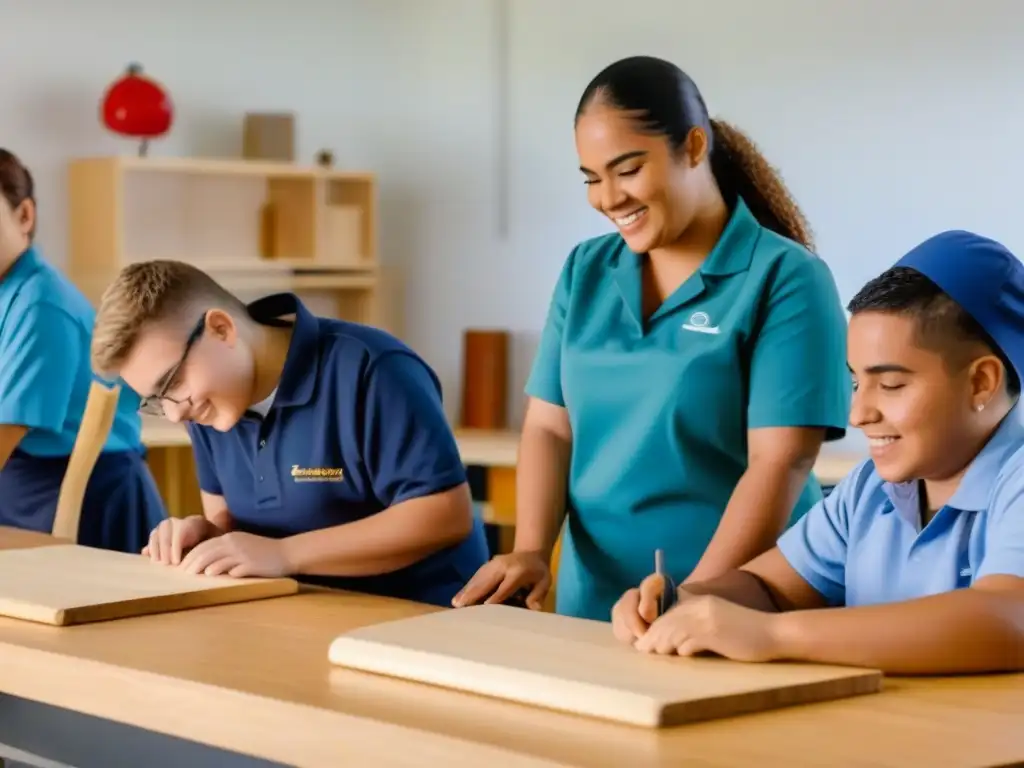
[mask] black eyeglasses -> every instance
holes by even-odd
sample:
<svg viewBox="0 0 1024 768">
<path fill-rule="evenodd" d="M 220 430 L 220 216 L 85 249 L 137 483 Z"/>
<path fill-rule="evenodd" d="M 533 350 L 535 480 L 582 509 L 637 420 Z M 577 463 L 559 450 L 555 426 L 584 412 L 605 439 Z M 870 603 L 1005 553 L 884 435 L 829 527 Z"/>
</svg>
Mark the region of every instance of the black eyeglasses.
<svg viewBox="0 0 1024 768">
<path fill-rule="evenodd" d="M 206 313 L 204 312 L 187 338 L 183 352 L 177 363 L 161 377 L 162 384 L 158 393 L 142 398 L 139 408 L 139 412 L 147 415 L 164 416 L 163 400 L 179 405 L 191 404 L 191 396 L 182 400 L 178 400 L 166 394 L 175 382 L 178 372 L 185 363 L 192 348 L 203 335 L 206 324 Z"/>
</svg>

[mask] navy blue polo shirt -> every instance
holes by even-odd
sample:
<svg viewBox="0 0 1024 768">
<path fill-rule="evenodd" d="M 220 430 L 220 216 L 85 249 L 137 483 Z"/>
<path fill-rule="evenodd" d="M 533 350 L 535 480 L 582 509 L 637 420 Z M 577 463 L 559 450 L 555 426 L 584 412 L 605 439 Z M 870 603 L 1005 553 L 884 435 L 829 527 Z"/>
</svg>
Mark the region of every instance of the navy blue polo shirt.
<svg viewBox="0 0 1024 768">
<path fill-rule="evenodd" d="M 248 305 L 251 316 L 261 323 L 294 314 L 293 334 L 281 379 L 264 416 L 247 416 L 227 433 L 189 422 L 200 489 L 224 497 L 237 530 L 277 539 L 360 520 L 407 500 L 448 490 L 466 481 L 466 471 L 443 409 L 440 384 L 430 367 L 406 345 L 378 328 L 312 315 L 294 294 L 275 294 Z M 468 538 L 397 572 L 366 577 L 301 577 L 304 581 L 446 606 L 489 556 L 482 523 L 477 519 Z"/>
</svg>

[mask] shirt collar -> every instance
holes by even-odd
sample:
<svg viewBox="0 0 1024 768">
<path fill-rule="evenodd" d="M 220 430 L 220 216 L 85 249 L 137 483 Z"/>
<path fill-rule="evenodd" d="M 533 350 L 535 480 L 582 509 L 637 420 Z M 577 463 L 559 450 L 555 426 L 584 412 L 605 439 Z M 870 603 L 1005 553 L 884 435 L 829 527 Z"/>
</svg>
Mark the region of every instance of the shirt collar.
<svg viewBox="0 0 1024 768">
<path fill-rule="evenodd" d="M 1005 417 L 989 439 L 969 465 L 958 486 L 946 506 L 960 511 L 977 512 L 986 510 L 991 492 L 1007 455 L 1021 448 L 1024 443 L 1024 411 L 1016 404 Z M 918 482 L 914 480 L 899 484 L 883 483 L 883 489 L 899 512 L 918 514 Z"/>
<path fill-rule="evenodd" d="M 287 406 L 300 406 L 308 404 L 313 396 L 318 378 L 319 360 L 319 321 L 294 293 L 279 293 L 264 297 L 247 305 L 248 313 L 253 320 L 263 325 L 292 325 L 293 332 L 281 377 L 277 388 L 272 407 Z M 294 320 L 287 321 L 283 318 L 294 314 Z"/>
<path fill-rule="evenodd" d="M 666 299 L 651 316 L 652 321 L 672 312 L 702 295 L 706 287 L 704 278 L 710 276 L 723 277 L 741 272 L 749 268 L 762 227 L 755 218 L 742 198 L 738 198 L 724 230 L 715 245 L 696 273 Z M 620 238 L 616 264 L 613 268 L 614 279 L 639 332 L 643 329 L 644 324 L 641 318 L 642 291 L 640 261 L 642 257 L 629 250 L 624 241 Z"/>
<path fill-rule="evenodd" d="M 707 275 L 725 276 L 741 272 L 749 268 L 761 229 L 761 225 L 756 219 L 743 199 L 738 196 L 735 206 L 726 226 L 714 247 L 702 265 L 700 271 Z"/>
<path fill-rule="evenodd" d="M 41 263 L 41 258 L 34 246 L 31 246 L 18 256 L 7 271 L 2 277 L 5 282 L 9 280 L 13 282 L 19 281 L 25 277 L 35 269 Z"/>
</svg>

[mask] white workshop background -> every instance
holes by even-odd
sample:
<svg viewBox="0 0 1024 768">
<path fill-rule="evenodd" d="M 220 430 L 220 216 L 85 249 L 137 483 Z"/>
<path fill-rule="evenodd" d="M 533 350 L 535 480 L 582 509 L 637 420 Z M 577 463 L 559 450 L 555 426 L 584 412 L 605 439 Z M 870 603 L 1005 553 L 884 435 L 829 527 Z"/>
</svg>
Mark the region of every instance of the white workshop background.
<svg viewBox="0 0 1024 768">
<path fill-rule="evenodd" d="M 1024 220 L 1017 195 L 1024 168 L 1019 141 L 1024 134 L 1024 4 L 1010 0 L 699 0 L 511 0 L 507 179 L 497 175 L 495 3 L 485 0 L 0 0 L 0 144 L 19 152 L 36 173 L 41 201 L 40 242 L 51 261 L 63 265 L 66 251 L 64 167 L 71 156 L 133 151 L 133 146 L 104 132 L 96 113 L 104 88 L 135 59 L 170 89 L 178 115 L 171 137 L 153 144 L 153 154 L 233 156 L 240 152 L 241 118 L 244 111 L 288 109 L 298 112 L 298 155 L 309 162 L 320 147 L 333 147 L 340 165 L 378 172 L 381 184 L 380 232 L 383 259 L 403 269 L 407 283 L 406 338 L 436 367 L 443 380 L 452 416 L 459 402 L 460 335 L 465 327 L 505 327 L 515 332 L 512 419 L 521 418 L 521 390 L 558 270 L 574 242 L 608 228 L 586 205 L 573 144 L 572 117 L 580 91 L 601 66 L 621 56 L 643 52 L 671 58 L 694 76 L 715 112 L 747 130 L 782 172 L 808 215 L 845 300 L 915 241 L 947 227 L 975 228 L 1024 253 Z M 499 234 L 500 182 L 507 189 L 508 236 Z"/>
</svg>

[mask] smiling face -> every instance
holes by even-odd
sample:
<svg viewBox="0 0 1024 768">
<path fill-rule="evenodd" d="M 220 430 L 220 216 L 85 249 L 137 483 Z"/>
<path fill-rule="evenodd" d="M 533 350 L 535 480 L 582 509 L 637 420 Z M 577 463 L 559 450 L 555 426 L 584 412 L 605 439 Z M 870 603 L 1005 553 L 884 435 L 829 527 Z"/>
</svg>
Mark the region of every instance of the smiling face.
<svg viewBox="0 0 1024 768">
<path fill-rule="evenodd" d="M 207 312 L 204 321 L 189 328 L 176 323 L 157 323 L 141 330 L 135 344 L 120 369 L 120 377 L 144 399 L 148 398 L 172 422 L 191 421 L 225 431 L 231 429 L 241 418 L 250 404 L 254 385 L 254 365 L 252 351 L 240 336 L 236 324 L 227 312 L 215 309 Z"/>
<path fill-rule="evenodd" d="M 692 129 L 683 147 L 674 152 L 666 136 L 642 132 L 636 115 L 605 105 L 598 99 L 583 111 L 576 123 L 575 137 L 581 170 L 585 178 L 589 204 L 613 222 L 633 252 L 643 253 L 675 243 L 688 227 L 698 208 L 707 180 L 706 168 L 707 142 L 705 134 L 699 129 Z"/>
<path fill-rule="evenodd" d="M 890 482 L 906 482 L 915 478 L 940 482 L 957 479 L 978 450 L 980 438 L 991 425 L 991 419 L 977 407 L 998 409 L 1003 370 L 997 358 L 980 347 L 952 340 L 951 344 L 962 344 L 963 356 L 922 346 L 917 319 L 911 316 L 875 311 L 855 312 L 850 321 L 848 339 L 848 363 L 856 384 L 849 423 L 861 429 L 869 440 L 870 452 L 880 477 Z"/>
</svg>

